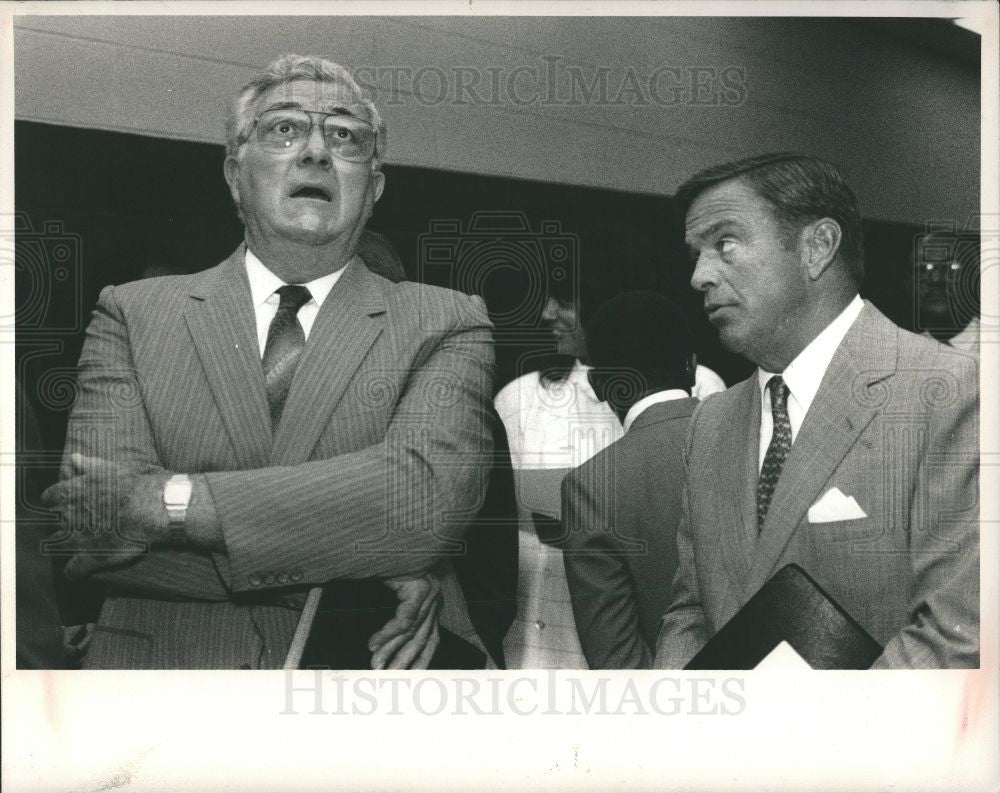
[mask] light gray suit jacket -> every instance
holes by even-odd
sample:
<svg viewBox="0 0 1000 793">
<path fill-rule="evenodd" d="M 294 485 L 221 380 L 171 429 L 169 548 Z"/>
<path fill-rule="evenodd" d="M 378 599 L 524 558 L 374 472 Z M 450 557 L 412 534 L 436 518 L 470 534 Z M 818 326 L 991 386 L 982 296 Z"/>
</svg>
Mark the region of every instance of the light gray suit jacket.
<svg viewBox="0 0 1000 793">
<path fill-rule="evenodd" d="M 688 434 L 684 512 L 678 532 L 679 565 L 659 637 L 656 665 L 662 668 L 681 668 L 780 567 L 797 562 L 885 648 L 875 667 L 918 668 L 976 667 L 979 659 L 978 410 L 978 366 L 972 358 L 896 327 L 868 302 L 834 356 L 788 456 L 759 537 L 756 519 L 760 409 L 756 375 L 698 406 Z M 868 517 L 834 522 L 809 522 L 808 508 L 833 487 L 854 498 Z"/>
<path fill-rule="evenodd" d="M 305 589 L 335 579 L 419 573 L 464 548 L 461 539 L 485 489 L 492 442 L 488 414 L 494 363 L 490 324 L 481 302 L 459 293 L 412 283 L 395 284 L 369 272 L 357 257 L 348 266 L 320 310 L 301 357 L 280 424 L 272 438 L 253 310 L 241 246 L 226 262 L 201 273 L 147 280 L 104 289 L 88 330 L 79 365 L 79 395 L 68 426 L 67 449 L 114 460 L 125 465 L 205 474 L 224 535 L 226 553 L 156 548 L 129 565 L 98 575 L 109 590 L 86 664 L 94 668 L 273 668 L 281 666 L 297 622 Z M 450 566 L 444 563 L 446 606 L 442 624 L 478 645 Z"/>
</svg>

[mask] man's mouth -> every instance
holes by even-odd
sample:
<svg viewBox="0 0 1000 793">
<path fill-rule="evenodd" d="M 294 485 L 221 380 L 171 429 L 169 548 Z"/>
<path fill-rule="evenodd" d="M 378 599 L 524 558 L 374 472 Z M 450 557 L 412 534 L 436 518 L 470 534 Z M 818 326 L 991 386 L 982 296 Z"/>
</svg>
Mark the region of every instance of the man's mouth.
<svg viewBox="0 0 1000 793">
<path fill-rule="evenodd" d="M 326 189 L 316 186 L 303 186 L 293 191 L 289 196 L 293 198 L 303 198 L 328 202 L 332 202 L 332 196 Z"/>
</svg>

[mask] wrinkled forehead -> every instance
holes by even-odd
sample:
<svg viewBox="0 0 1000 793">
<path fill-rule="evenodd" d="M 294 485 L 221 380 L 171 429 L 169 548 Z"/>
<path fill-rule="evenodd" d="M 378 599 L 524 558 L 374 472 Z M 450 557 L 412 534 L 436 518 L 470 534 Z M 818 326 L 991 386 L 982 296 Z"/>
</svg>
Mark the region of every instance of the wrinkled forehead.
<svg viewBox="0 0 1000 793">
<path fill-rule="evenodd" d="M 342 112 L 373 123 L 371 115 L 361 96 L 347 84 L 343 82 L 323 81 L 307 79 L 298 79 L 271 88 L 258 98 L 255 107 L 257 113 L 276 108 L 297 108 L 321 112 Z"/>
</svg>

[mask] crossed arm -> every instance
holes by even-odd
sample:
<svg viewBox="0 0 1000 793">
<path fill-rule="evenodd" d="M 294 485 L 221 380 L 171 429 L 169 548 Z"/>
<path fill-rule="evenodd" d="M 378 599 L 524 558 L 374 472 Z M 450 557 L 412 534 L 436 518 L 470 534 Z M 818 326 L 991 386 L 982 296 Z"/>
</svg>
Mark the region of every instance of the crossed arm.
<svg viewBox="0 0 1000 793">
<path fill-rule="evenodd" d="M 67 568 L 72 575 L 93 575 L 130 591 L 221 600 L 236 592 L 261 588 L 262 575 L 277 570 L 294 572 L 294 583 L 305 586 L 339 578 L 402 578 L 393 586 L 419 616 L 428 616 L 427 597 L 437 591 L 435 583 L 406 583 L 424 575 L 463 534 L 465 513 L 475 508 L 477 488 L 484 486 L 480 462 L 489 455 L 491 440 L 487 407 L 492 385 L 493 353 L 488 320 L 479 306 L 425 343 L 417 364 L 408 372 L 383 441 L 360 451 L 289 466 L 191 474 L 194 492 L 183 535 L 171 534 L 162 500 L 163 485 L 172 473 L 161 462 L 144 398 L 132 398 L 143 393 L 132 355 L 125 314 L 110 287 L 102 295 L 81 354 L 78 399 L 71 417 L 61 482 L 46 491 L 46 502 L 59 511 L 77 552 Z M 442 384 L 451 391 L 448 399 L 441 398 Z M 278 587 L 289 579 L 278 575 Z"/>
</svg>

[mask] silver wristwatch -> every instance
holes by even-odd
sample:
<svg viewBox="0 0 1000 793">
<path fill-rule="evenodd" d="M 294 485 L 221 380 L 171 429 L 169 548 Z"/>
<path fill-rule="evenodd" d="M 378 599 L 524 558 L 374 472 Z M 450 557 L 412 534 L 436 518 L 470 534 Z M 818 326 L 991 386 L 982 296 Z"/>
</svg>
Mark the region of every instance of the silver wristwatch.
<svg viewBox="0 0 1000 793">
<path fill-rule="evenodd" d="M 164 486 L 163 497 L 164 504 L 168 515 L 171 540 L 183 540 L 185 536 L 184 527 L 188 508 L 191 501 L 193 488 L 191 480 L 186 474 L 178 474 L 171 477 Z"/>
</svg>

